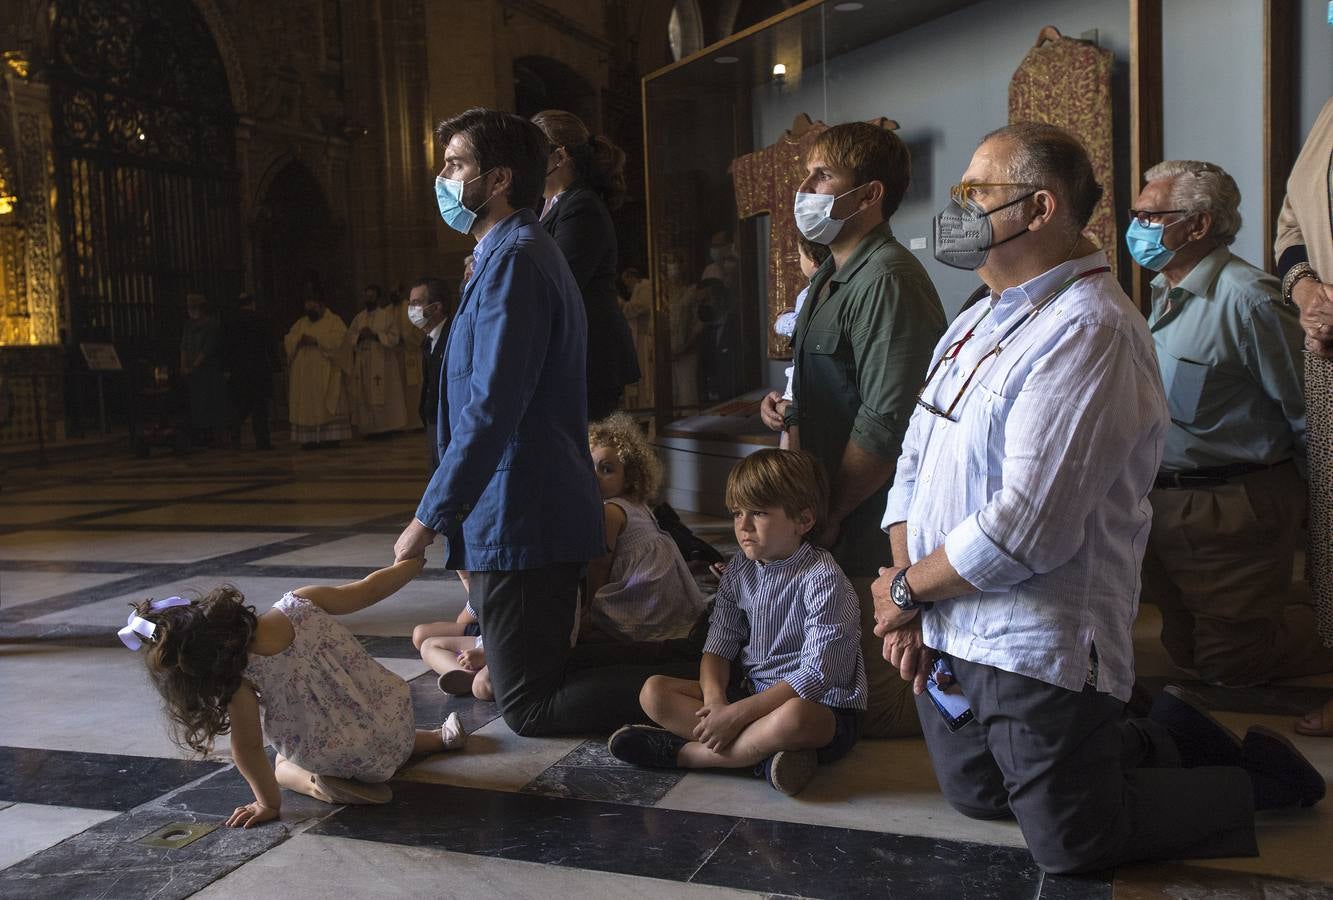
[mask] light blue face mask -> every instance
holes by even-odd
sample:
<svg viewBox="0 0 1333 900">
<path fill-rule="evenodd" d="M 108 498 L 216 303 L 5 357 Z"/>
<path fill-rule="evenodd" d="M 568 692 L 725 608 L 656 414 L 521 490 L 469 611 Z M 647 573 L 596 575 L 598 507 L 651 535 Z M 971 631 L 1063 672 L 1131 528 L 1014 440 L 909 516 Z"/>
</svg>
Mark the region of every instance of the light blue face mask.
<svg viewBox="0 0 1333 900">
<path fill-rule="evenodd" d="M 488 174 L 494 169 L 489 169 L 467 182 L 456 179 L 449 179 L 438 175 L 435 180 L 435 189 L 440 213 L 447 226 L 463 234 L 469 234 L 476 220 L 477 212 L 469 209 L 463 204 L 463 196 L 466 185 Z M 480 210 L 494 193 L 492 193 L 478 208 Z"/>
<path fill-rule="evenodd" d="M 1134 261 L 1144 268 L 1154 271 L 1160 271 L 1169 264 L 1177 251 L 1163 246 L 1164 228 L 1185 220 L 1181 219 L 1167 225 L 1161 224 L 1144 225 L 1136 218 L 1131 221 L 1126 233 L 1125 238 L 1128 249 Z"/>
</svg>

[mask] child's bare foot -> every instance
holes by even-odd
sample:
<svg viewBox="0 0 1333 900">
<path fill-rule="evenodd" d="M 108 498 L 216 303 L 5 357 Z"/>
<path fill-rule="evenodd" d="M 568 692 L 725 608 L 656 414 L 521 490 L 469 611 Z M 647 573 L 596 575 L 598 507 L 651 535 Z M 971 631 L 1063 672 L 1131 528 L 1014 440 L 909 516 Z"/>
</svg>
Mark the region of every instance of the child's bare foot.
<svg viewBox="0 0 1333 900">
<path fill-rule="evenodd" d="M 493 701 L 495 696 L 489 673 L 489 668 L 485 667 L 478 672 L 472 684 L 472 688 L 473 696 L 480 700 L 489 701 Z"/>
<path fill-rule="evenodd" d="M 477 673 L 461 669 L 456 669 L 444 673 L 439 676 L 437 684 L 442 692 L 455 696 L 465 697 L 473 694 Z"/>
</svg>

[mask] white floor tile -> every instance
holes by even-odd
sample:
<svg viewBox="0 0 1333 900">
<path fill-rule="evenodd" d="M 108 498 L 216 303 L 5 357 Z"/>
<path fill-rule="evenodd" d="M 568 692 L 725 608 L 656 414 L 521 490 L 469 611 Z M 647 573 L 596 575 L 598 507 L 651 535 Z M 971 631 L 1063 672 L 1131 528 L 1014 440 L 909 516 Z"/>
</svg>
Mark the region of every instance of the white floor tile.
<svg viewBox="0 0 1333 900">
<path fill-rule="evenodd" d="M 262 531 L 238 533 L 210 533 L 173 530 L 120 532 L 98 531 L 29 530 L 0 536 L 0 559 L 31 560 L 129 561 L 155 563 L 180 563 L 193 562 L 301 536 L 293 533 L 267 533 Z"/>
<path fill-rule="evenodd" d="M 7 609 L 15 606 L 33 603 L 51 597 L 88 588 L 131 576 L 121 573 L 66 573 L 31 571 L 0 571 L 0 609 Z"/>
<path fill-rule="evenodd" d="M 480 898 L 506 898 L 510 900 L 541 900 L 576 897 L 586 900 L 622 900 L 633 897 L 657 900 L 693 900 L 758 897 L 750 892 L 462 854 L 431 848 L 414 848 L 332 837 L 299 834 L 195 894 L 196 898 L 282 897 L 286 900 L 326 900 L 330 897 L 391 897 L 403 900 L 476 900 Z"/>
<path fill-rule="evenodd" d="M 305 505 L 295 504 L 213 504 L 199 502 L 177 504 L 129 513 L 108 516 L 98 520 L 100 524 L 121 525 L 253 525 L 257 523 L 294 526 L 348 526 L 401 512 L 405 523 L 415 509 L 415 503 L 378 504 L 366 503 Z"/>
<path fill-rule="evenodd" d="M 103 649 L 32 644 L 5 647 L 0 653 L 0 728 L 0 745 L 129 755 L 185 758 L 190 755 L 171 742 L 161 700 L 148 680 L 141 656 L 122 647 Z M 229 747 L 226 735 L 216 739 L 219 752 Z"/>
<path fill-rule="evenodd" d="M 952 809 L 941 797 L 922 738 L 887 740 L 862 740 L 844 760 L 821 768 L 810 785 L 795 798 L 777 793 L 766 781 L 747 772 L 691 772 L 656 805 L 667 808 L 904 834 L 913 834 L 1023 847 L 1022 835 L 1013 822 L 984 822 L 968 819 Z"/>
<path fill-rule="evenodd" d="M 580 744 L 584 739 L 575 737 L 543 738 L 526 738 L 515 735 L 501 719 L 497 719 L 470 735 L 466 748 L 460 752 L 432 756 L 402 771 L 398 777 L 412 780 L 515 792 Z"/>
<path fill-rule="evenodd" d="M 0 869 L 6 868 L 40 851 L 52 846 L 101 822 L 119 815 L 117 812 L 35 804 L 19 803 L 0 810 Z"/>
<path fill-rule="evenodd" d="M 171 581 L 87 605 L 48 614 L 29 620 L 39 624 L 66 623 L 117 628 L 123 625 L 128 613 L 128 604 L 152 597 L 195 596 L 207 593 L 225 582 L 237 588 L 262 615 L 287 592 L 311 584 L 337 584 L 338 580 L 320 579 L 316 570 L 298 578 L 246 577 L 244 567 L 238 567 L 237 575 L 212 578 L 194 578 Z M 465 594 L 456 579 L 442 580 L 419 580 L 408 584 L 396 594 L 365 610 L 338 617 L 341 624 L 357 634 L 410 636 L 413 627 L 423 622 L 455 619 L 465 602 Z"/>
</svg>

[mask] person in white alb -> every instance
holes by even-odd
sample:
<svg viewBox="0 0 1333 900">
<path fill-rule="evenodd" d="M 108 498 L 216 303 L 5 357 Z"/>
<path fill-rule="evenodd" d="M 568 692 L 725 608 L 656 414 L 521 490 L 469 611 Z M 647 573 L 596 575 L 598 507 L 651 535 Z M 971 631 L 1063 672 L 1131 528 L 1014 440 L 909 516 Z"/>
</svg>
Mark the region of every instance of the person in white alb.
<svg viewBox="0 0 1333 900">
<path fill-rule="evenodd" d="M 348 327 L 347 340 L 354 349 L 354 363 L 351 383 L 352 423 L 361 435 L 369 437 L 381 436 L 388 437 L 391 432 L 402 429 L 407 423 L 403 380 L 395 350 L 401 345 L 397 310 L 387 301 L 379 285 L 368 285 L 364 292 L 365 308 L 357 314 Z"/>
<path fill-rule="evenodd" d="M 1174 685 L 1158 699 L 1148 720 L 1123 718 L 1135 676 L 1131 630 L 1137 610 L 1140 568 L 1153 517 L 1148 500 L 1162 455 L 1169 414 L 1147 324 L 1111 275 L 1105 255 L 1080 234 L 1101 195 L 1083 146 L 1053 125 L 1020 122 L 985 137 L 935 225 L 935 256 L 947 265 L 976 270 L 991 293 L 955 321 L 937 347 L 910 423 L 883 519 L 894 557 L 874 585 L 876 632 L 885 638 L 884 655 L 914 687 L 926 742 L 945 798 L 971 818 L 1016 817 L 1036 863 L 1050 873 L 1092 871 L 1135 860 L 1256 854 L 1254 810 L 1315 804 L 1324 794 L 1323 778 L 1283 738 L 1257 727 L 1239 741 Z"/>
</svg>

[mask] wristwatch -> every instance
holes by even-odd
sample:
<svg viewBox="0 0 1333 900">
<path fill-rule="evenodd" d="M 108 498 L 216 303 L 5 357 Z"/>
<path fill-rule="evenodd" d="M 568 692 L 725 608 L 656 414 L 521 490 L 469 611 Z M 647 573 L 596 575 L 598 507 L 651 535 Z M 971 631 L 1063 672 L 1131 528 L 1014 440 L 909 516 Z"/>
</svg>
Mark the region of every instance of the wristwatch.
<svg viewBox="0 0 1333 900">
<path fill-rule="evenodd" d="M 909 611 L 919 609 L 923 604 L 916 601 L 906 578 L 908 568 L 903 568 L 893 578 L 890 585 L 890 597 L 893 603 L 902 611 Z"/>
</svg>

